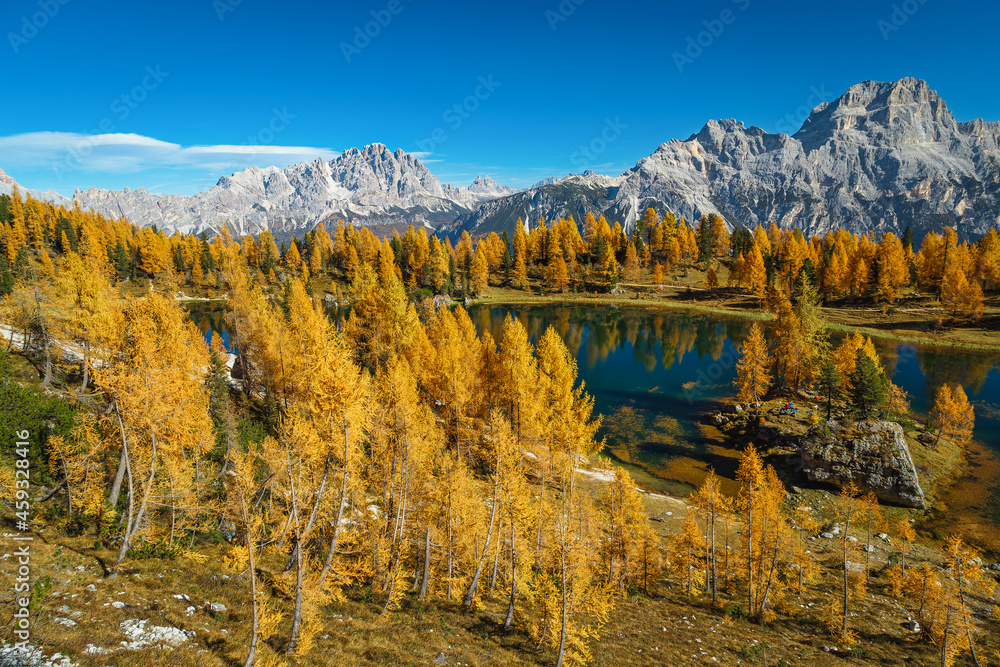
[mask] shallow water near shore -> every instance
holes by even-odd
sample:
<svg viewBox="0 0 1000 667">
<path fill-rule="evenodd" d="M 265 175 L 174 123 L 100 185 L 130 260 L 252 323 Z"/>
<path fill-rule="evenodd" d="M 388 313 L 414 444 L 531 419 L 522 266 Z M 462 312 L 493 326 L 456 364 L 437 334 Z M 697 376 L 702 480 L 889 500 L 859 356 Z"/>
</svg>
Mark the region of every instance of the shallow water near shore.
<svg viewBox="0 0 1000 667">
<path fill-rule="evenodd" d="M 468 312 L 479 332 L 490 332 L 498 341 L 505 317 L 517 316 L 535 342 L 550 325 L 556 328 L 577 361 L 579 376 L 595 399 L 595 412 L 605 416 L 599 435 L 607 440 L 603 455 L 627 466 L 641 484 L 658 491 L 684 497 L 700 484 L 711 467 L 722 477 L 725 491 L 736 492 L 734 477 L 739 452 L 725 446 L 721 433 L 703 422 L 702 415 L 733 395 L 738 351 L 752 322 L 698 313 L 611 306 L 529 304 L 525 305 L 473 305 Z M 922 419 L 932 396 L 943 383 L 962 383 L 976 411 L 975 446 L 970 450 L 968 473 L 940 495 L 951 518 L 978 533 L 989 534 L 989 541 L 1000 547 L 1000 391 L 999 354 L 920 346 L 876 339 L 876 347 L 894 382 L 908 393 L 912 411 Z M 229 341 L 222 310 L 217 305 L 193 304 L 189 312 L 206 337 L 216 331 L 228 346 Z"/>
<path fill-rule="evenodd" d="M 605 455 L 627 465 L 639 482 L 655 490 L 684 496 L 702 482 L 710 467 L 722 478 L 724 490 L 734 494 L 738 487 L 734 479 L 739 453 L 725 444 L 722 434 L 704 422 L 702 415 L 734 395 L 737 352 L 752 324 L 744 320 L 728 320 L 706 314 L 621 307 L 583 307 L 560 305 L 516 305 L 508 306 L 472 306 L 469 314 L 478 329 L 498 337 L 505 317 L 517 316 L 535 341 L 549 325 L 556 328 L 577 360 L 579 376 L 595 399 L 595 410 L 606 417 L 599 435 L 606 438 Z M 928 529 L 957 527 L 982 545 L 1000 549 L 1000 382 L 1000 355 L 891 342 L 883 339 L 874 342 L 893 381 L 908 393 L 912 412 L 922 420 L 935 393 L 943 383 L 961 382 L 976 410 L 975 444 L 969 449 L 969 466 L 940 496 L 941 506 L 928 521 Z"/>
</svg>

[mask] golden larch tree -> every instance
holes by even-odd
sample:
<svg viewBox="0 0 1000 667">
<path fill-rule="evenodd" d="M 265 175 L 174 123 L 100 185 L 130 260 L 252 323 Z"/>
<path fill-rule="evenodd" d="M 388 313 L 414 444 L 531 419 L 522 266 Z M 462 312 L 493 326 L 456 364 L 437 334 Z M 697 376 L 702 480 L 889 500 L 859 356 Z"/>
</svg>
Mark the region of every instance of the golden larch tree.
<svg viewBox="0 0 1000 667">
<path fill-rule="evenodd" d="M 771 384 L 771 375 L 770 370 L 772 362 L 760 325 L 754 323 L 750 328 L 749 334 L 740 349 L 741 358 L 737 365 L 737 385 L 738 391 L 737 400 L 744 402 L 755 402 L 760 400 L 767 392 Z"/>
</svg>

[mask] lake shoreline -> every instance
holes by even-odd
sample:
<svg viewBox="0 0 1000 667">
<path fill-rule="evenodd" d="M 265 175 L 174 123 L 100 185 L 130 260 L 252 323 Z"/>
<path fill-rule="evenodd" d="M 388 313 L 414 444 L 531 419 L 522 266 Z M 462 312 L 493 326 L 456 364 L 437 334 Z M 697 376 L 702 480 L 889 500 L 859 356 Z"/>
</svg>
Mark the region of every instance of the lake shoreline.
<svg viewBox="0 0 1000 667">
<path fill-rule="evenodd" d="M 589 305 L 626 307 L 650 310 L 662 308 L 678 311 L 714 315 L 721 317 L 762 322 L 770 322 L 774 320 L 773 314 L 764 311 L 687 302 L 664 298 L 653 299 L 645 298 L 616 298 L 612 296 L 585 296 L 564 294 L 535 296 L 529 295 L 506 294 L 498 297 L 481 297 L 470 300 L 470 305 L 490 306 L 517 305 Z M 915 335 L 892 330 L 885 330 L 845 323 L 826 321 L 823 326 L 829 331 L 847 333 L 856 332 L 866 336 L 902 343 L 931 347 L 956 349 L 977 352 L 1000 352 L 1000 344 L 994 345 Z M 841 310 L 823 307 L 824 316 L 837 313 Z"/>
</svg>

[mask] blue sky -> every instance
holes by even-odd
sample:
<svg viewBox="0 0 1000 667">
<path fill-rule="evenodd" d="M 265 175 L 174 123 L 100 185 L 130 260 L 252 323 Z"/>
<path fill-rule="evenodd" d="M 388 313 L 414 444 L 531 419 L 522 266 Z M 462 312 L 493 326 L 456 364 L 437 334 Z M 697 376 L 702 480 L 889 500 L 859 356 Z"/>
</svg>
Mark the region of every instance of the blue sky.
<svg viewBox="0 0 1000 667">
<path fill-rule="evenodd" d="M 1000 88 L 994 85 L 999 57 L 993 41 L 1000 11 L 992 2 L 843 0 L 832 10 L 821 3 L 738 0 L 678 3 L 629 3 L 594 0 L 554 0 L 466 3 L 393 0 L 329 3 L 250 0 L 175 0 L 171 3 L 68 0 L 7 0 L 0 9 L 0 60 L 6 81 L 0 112 L 0 167 L 28 188 L 72 193 L 77 187 L 142 188 L 185 195 L 211 186 L 219 177 L 252 164 L 282 166 L 374 142 L 421 154 L 440 179 L 464 186 L 481 173 L 513 187 L 525 187 L 544 177 L 591 170 L 619 174 L 665 141 L 695 134 L 709 118 L 732 117 L 771 131 L 797 131 L 808 108 L 864 79 L 924 78 L 943 96 L 958 119 L 1000 120 Z"/>
</svg>

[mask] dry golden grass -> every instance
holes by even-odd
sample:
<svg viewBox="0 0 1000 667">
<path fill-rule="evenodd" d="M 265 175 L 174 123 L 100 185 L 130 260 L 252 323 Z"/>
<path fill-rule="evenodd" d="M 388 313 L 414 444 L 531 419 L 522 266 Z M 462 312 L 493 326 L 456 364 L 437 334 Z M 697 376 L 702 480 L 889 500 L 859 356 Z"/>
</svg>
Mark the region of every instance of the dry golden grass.
<svg viewBox="0 0 1000 667">
<path fill-rule="evenodd" d="M 68 537 L 53 528 L 39 533 L 33 546 L 33 575 L 50 575 L 54 586 L 33 620 L 33 640 L 48 656 L 57 651 L 68 654 L 80 665 L 229 667 L 241 665 L 246 656 L 252 619 L 247 576 L 228 571 L 222 564 L 227 545 L 199 544 L 196 550 L 208 556 L 205 564 L 189 560 L 130 559 L 118 579 L 105 580 L 105 566 L 115 555 L 88 536 Z M 841 664 L 894 665 L 934 663 L 934 647 L 906 632 L 901 625 L 913 612 L 912 605 L 886 596 L 888 581 L 882 571 L 898 547 L 875 540 L 870 592 L 856 603 L 851 623 L 860 640 L 848 647 L 826 630 L 827 601 L 840 593 L 839 542 L 817 538 L 806 543 L 819 567 L 819 576 L 801 595 L 790 591 L 774 620 L 762 625 L 734 612 L 743 602 L 739 588 L 722 592 L 722 603 L 714 608 L 705 594 L 690 597 L 671 575 L 656 584 L 650 597 L 639 595 L 619 599 L 609 621 L 592 645 L 594 666 L 685 664 Z M 346 591 L 346 600 L 329 605 L 316 644 L 307 656 L 287 662 L 298 665 L 429 665 L 442 653 L 449 665 L 483 666 L 553 665 L 555 654 L 549 647 L 537 647 L 522 630 L 502 631 L 505 602 L 501 590 L 486 596 L 480 608 L 463 612 L 457 600 L 420 602 L 409 594 L 399 611 L 381 615 L 384 599 L 358 586 Z M 85 655 L 88 644 L 112 649 L 126 639 L 119 625 L 129 619 L 148 619 L 148 625 L 169 626 L 196 632 L 194 639 L 174 650 L 117 651 L 106 655 Z M 642 499 L 658 533 L 666 540 L 678 528 L 688 509 L 682 499 L 646 492 Z M 790 507 L 802 502 L 813 507 L 820 523 L 833 523 L 829 493 L 811 489 L 788 500 Z M 279 657 L 290 620 L 291 600 L 280 600 L 283 622 L 271 644 L 261 648 L 261 657 Z M 606 470 L 582 471 L 577 478 L 582 488 L 599 495 L 608 481 Z M 938 560 L 936 545 L 924 537 L 911 550 L 908 561 Z M 260 564 L 263 576 L 282 567 L 282 558 L 271 555 Z M 205 609 L 207 602 L 223 603 L 228 610 L 215 616 Z M 71 617 L 78 625 L 68 628 L 53 621 Z M 981 641 L 990 646 L 997 640 L 984 632 Z M 719 574 L 724 583 L 724 558 L 720 555 Z M 116 610 L 110 602 L 122 601 L 130 606 Z M 907 516 L 907 510 L 893 510 L 894 515 Z M 851 532 L 864 542 L 862 530 Z M 191 601 L 174 598 L 182 593 Z"/>
<path fill-rule="evenodd" d="M 33 568 L 54 578 L 53 590 L 34 622 L 34 636 L 48 655 L 57 651 L 70 654 L 81 665 L 214 667 L 242 664 L 248 644 L 251 617 L 247 582 L 219 566 L 225 546 L 203 545 L 200 549 L 211 557 L 204 566 L 187 559 L 130 561 L 118 580 L 104 581 L 102 564 L 112 553 L 94 548 L 88 539 L 51 536 L 35 543 Z M 781 614 L 771 623 L 759 624 L 739 617 L 730 610 L 742 600 L 723 592 L 723 604 L 714 609 L 704 595 L 688 598 L 680 585 L 668 579 L 657 586 L 652 597 L 638 595 L 621 600 L 594 645 L 592 666 L 685 664 L 842 664 L 846 657 L 854 664 L 889 665 L 934 663 L 934 647 L 907 634 L 900 624 L 912 613 L 908 606 L 883 594 L 887 582 L 880 571 L 893 547 L 880 545 L 873 559 L 873 584 L 868 595 L 858 602 L 852 624 L 859 633 L 859 643 L 846 647 L 826 631 L 824 609 L 840 585 L 835 541 L 819 540 L 808 543 L 823 567 L 817 581 L 801 596 L 791 593 Z M 520 631 L 501 631 L 504 603 L 499 599 L 487 599 L 479 610 L 463 613 L 456 602 L 436 601 L 423 604 L 408 596 L 401 610 L 382 617 L 380 599 L 365 599 L 364 589 L 351 589 L 346 602 L 331 605 L 315 647 L 306 657 L 289 662 L 300 665 L 428 665 L 443 652 L 449 665 L 553 665 L 554 653 L 548 648 L 539 649 Z M 197 632 L 194 640 L 174 650 L 117 651 L 109 655 L 83 655 L 88 644 L 113 648 L 125 639 L 118 624 L 135 618 Z M 644 497 L 650 514 L 666 519 L 656 526 L 666 536 L 684 513 L 683 501 L 649 493 Z M 62 607 L 81 613 L 71 629 L 53 622 L 54 618 L 71 617 Z M 228 611 L 213 617 L 204 607 L 207 602 L 223 602 Z M 912 557 L 929 557 L 932 552 L 918 545 Z M 599 478 L 581 476 L 581 484 L 600 486 Z M 131 605 L 121 611 L 109 605 L 117 599 Z M 189 605 L 198 607 L 192 616 L 184 611 Z M 191 602 L 172 597 L 184 593 Z"/>
</svg>

